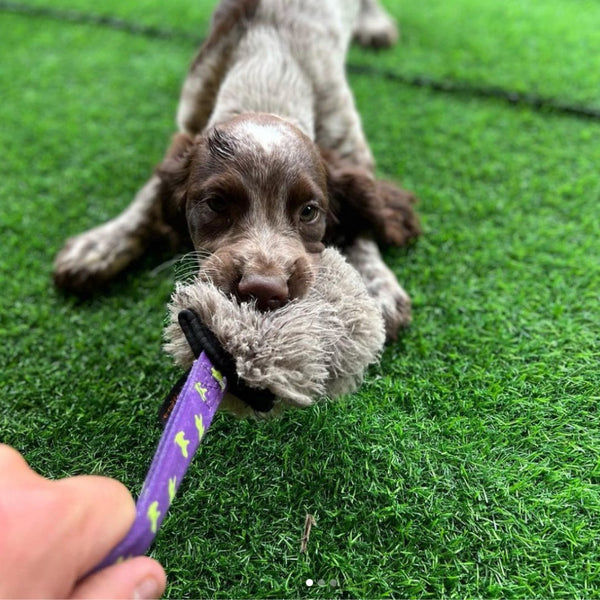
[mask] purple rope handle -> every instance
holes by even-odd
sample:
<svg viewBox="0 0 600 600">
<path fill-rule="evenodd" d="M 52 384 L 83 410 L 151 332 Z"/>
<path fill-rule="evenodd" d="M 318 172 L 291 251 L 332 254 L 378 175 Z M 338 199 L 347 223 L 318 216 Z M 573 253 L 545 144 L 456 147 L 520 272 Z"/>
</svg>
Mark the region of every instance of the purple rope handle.
<svg viewBox="0 0 600 600">
<path fill-rule="evenodd" d="M 194 362 L 176 403 L 164 429 L 136 505 L 136 515 L 134 523 L 125 537 L 90 573 L 131 557 L 145 554 L 151 545 L 191 461 L 212 421 L 218 407 L 225 393 L 227 383 L 226 379 L 212 364 L 203 351 Z"/>
</svg>

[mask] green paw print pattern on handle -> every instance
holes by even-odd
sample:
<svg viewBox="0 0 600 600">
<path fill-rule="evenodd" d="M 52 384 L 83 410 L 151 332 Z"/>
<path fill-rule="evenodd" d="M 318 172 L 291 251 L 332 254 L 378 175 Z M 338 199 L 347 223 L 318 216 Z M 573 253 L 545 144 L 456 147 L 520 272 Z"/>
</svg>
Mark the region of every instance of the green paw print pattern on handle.
<svg viewBox="0 0 600 600">
<path fill-rule="evenodd" d="M 226 389 L 226 380 L 203 353 L 194 363 L 164 430 L 136 506 L 136 520 L 124 540 L 93 570 L 95 571 L 128 557 L 145 554 L 152 542 L 164 518 L 195 452 L 210 425 Z"/>
</svg>

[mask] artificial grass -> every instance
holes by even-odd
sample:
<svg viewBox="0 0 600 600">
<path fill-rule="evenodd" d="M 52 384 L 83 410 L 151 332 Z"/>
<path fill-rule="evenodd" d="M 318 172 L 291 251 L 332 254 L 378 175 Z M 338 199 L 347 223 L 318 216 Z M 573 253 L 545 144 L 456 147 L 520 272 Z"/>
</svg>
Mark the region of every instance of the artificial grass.
<svg viewBox="0 0 600 600">
<path fill-rule="evenodd" d="M 350 78 L 382 176 L 399 178 L 419 195 L 424 236 L 412 251 L 389 250 L 385 255 L 414 299 L 414 324 L 397 343 L 389 346 L 357 395 L 266 423 L 240 422 L 218 416 L 151 551 L 169 572 L 168 597 L 586 597 L 600 594 L 600 505 L 599 350 L 600 228 L 597 212 L 600 189 L 600 123 L 483 100 L 403 86 L 371 73 Z M 1 440 L 19 448 L 36 469 L 49 477 L 95 472 L 119 478 L 137 493 L 160 432 L 155 427 L 155 409 L 179 372 L 160 351 L 160 338 L 175 268 L 147 260 L 99 297 L 83 302 L 56 293 L 50 282 L 51 262 L 65 237 L 117 214 L 160 158 L 171 131 L 180 82 L 194 50 L 187 37 L 156 40 L 109 28 L 0 13 L 0 45 L 4 51 L 0 135 L 4 149 L 0 181 L 2 365 Z M 423 4 L 408 0 L 391 7 L 402 20 L 403 42 L 394 50 L 375 54 L 354 48 L 351 61 L 375 67 L 497 85 L 599 106 L 595 73 L 600 47 L 593 24 L 598 5 L 588 2 L 477 3 L 469 0 Z M 95 3 L 94 12 L 189 32 L 206 24 L 210 2 L 171 5 L 153 0 L 142 2 Z M 306 513 L 316 517 L 306 555 L 298 552 Z M 88 2 L 62 0 L 52 7 L 87 10 Z"/>
</svg>

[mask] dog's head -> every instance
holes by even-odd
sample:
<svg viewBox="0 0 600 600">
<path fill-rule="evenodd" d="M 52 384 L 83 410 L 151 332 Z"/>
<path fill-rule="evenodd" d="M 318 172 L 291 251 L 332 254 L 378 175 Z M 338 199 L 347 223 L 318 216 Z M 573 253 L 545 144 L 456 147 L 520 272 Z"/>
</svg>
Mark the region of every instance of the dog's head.
<svg viewBox="0 0 600 600">
<path fill-rule="evenodd" d="M 242 115 L 193 138 L 177 133 L 167 157 L 157 171 L 162 181 L 163 219 L 178 231 L 190 237 L 195 249 L 201 251 L 200 274 L 225 291 L 243 300 L 255 299 L 260 309 L 275 309 L 297 297 L 303 297 L 313 281 L 316 265 L 328 239 L 340 240 L 339 223 L 345 223 L 353 235 L 369 227 L 360 214 L 354 214 L 347 206 L 366 206 L 372 204 L 376 186 L 369 174 L 358 169 L 334 169 L 311 140 L 292 124 L 276 116 L 258 113 Z"/>
</svg>

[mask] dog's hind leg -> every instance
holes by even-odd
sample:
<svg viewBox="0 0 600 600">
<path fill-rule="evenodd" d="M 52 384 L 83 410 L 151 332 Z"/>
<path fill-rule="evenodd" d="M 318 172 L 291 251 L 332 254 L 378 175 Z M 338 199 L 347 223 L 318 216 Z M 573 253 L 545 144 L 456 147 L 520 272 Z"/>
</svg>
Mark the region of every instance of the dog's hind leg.
<svg viewBox="0 0 600 600">
<path fill-rule="evenodd" d="M 212 46 L 209 40 L 201 50 L 191 66 L 182 88 L 177 113 L 176 121 L 180 131 L 190 135 L 200 134 L 208 122 L 212 113 L 217 95 L 229 61 L 229 56 L 233 46 L 233 41 L 227 38 L 220 40 Z"/>
<path fill-rule="evenodd" d="M 259 0 L 243 0 L 239 1 L 221 0 L 213 16 L 210 33 L 191 65 L 182 88 L 177 115 L 177 122 L 180 131 L 190 135 L 201 133 L 211 116 L 221 84 L 228 70 L 232 56 L 239 43 L 248 23 L 253 17 L 258 5 Z"/>
<path fill-rule="evenodd" d="M 389 47 L 395 44 L 399 36 L 398 29 L 395 20 L 382 8 L 377 0 L 361 0 L 359 15 L 354 29 L 353 36 L 355 41 L 364 47 L 379 48 Z"/>
</svg>

